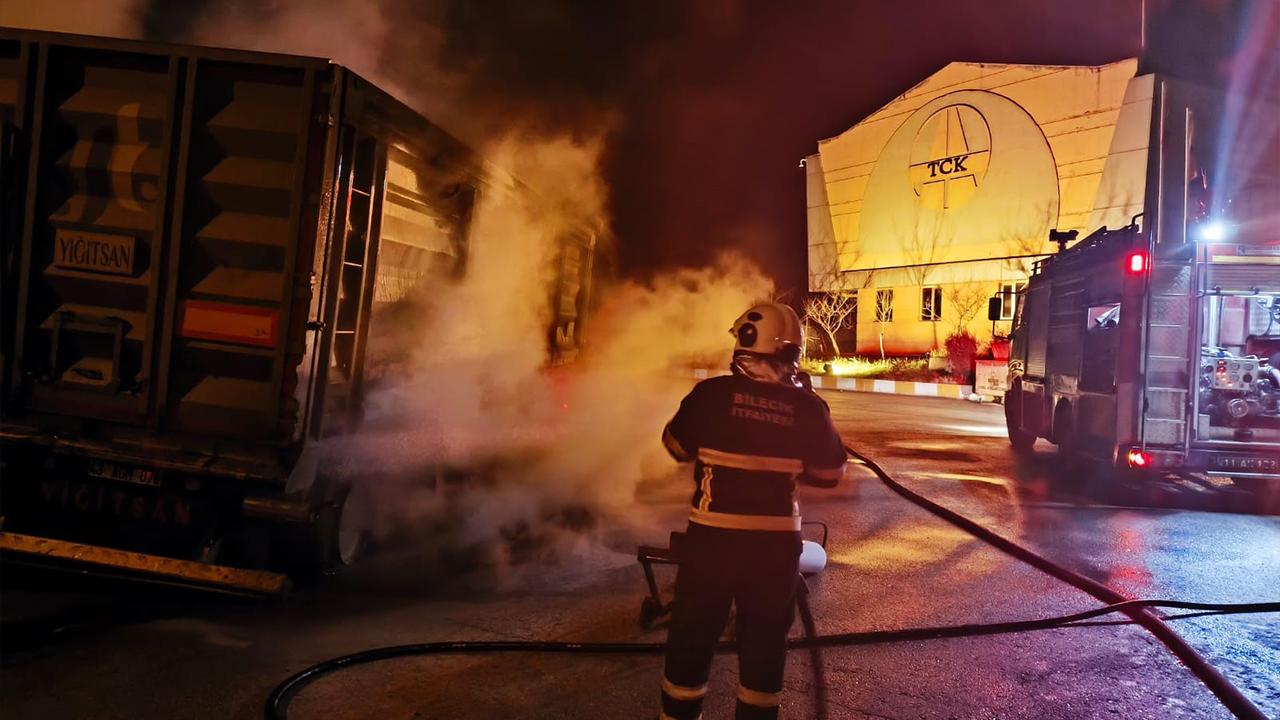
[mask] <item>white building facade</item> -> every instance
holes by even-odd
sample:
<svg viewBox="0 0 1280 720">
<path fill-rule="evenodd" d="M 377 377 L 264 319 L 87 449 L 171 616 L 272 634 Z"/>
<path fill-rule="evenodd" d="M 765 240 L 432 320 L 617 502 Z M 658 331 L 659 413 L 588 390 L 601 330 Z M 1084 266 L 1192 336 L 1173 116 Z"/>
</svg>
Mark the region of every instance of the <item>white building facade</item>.
<svg viewBox="0 0 1280 720">
<path fill-rule="evenodd" d="M 1120 227 L 1142 209 L 1152 110 L 1152 76 L 1135 76 L 1138 61 L 1130 59 L 1102 66 L 1078 67 L 952 63 L 838 136 L 819 142 L 818 152 L 806 158 L 809 291 L 857 294 L 856 344 L 841 343 L 859 353 L 918 354 L 940 348 L 948 335 L 964 328 L 984 341 L 1009 329 L 1017 287 L 1025 281 L 1036 259 L 1056 250 L 1049 230 L 1077 231 L 1081 237 L 1102 226 Z M 987 300 L 993 296 L 1003 297 L 1002 321 L 992 324 L 987 317 Z"/>
</svg>

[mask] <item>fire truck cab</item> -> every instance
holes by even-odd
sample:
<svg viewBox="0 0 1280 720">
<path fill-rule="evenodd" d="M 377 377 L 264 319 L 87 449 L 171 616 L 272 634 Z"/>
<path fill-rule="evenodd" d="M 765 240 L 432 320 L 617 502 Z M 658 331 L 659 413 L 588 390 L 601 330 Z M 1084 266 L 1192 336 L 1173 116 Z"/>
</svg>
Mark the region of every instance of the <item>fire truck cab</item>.
<svg viewBox="0 0 1280 720">
<path fill-rule="evenodd" d="M 1088 459 L 1120 467 L 1216 474 L 1274 486 L 1280 479 L 1280 223 L 1280 147 L 1273 113 L 1252 137 L 1222 118 L 1224 108 L 1241 107 L 1241 102 L 1175 81 L 1157 80 L 1143 212 L 1122 229 L 1103 228 L 1037 263 L 1017 304 L 1004 412 L 1013 449 L 1028 452 L 1038 437 L 1054 442 L 1068 459 Z M 1218 169 L 1205 182 L 1204 166 Z"/>
</svg>

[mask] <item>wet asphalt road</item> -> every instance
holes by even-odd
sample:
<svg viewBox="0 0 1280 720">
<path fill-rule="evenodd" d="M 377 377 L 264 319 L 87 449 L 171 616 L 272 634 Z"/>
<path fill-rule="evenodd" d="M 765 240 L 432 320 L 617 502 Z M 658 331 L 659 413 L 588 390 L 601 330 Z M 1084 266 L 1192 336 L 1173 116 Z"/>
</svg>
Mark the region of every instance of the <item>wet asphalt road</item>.
<svg viewBox="0 0 1280 720">
<path fill-rule="evenodd" d="M 445 583 L 421 571 L 429 551 L 385 554 L 356 569 L 338 584 L 301 591 L 281 607 L 125 592 L 53 592 L 6 574 L 2 602 L 0 705 L 6 718 L 255 718 L 274 684 L 305 666 L 339 654 L 388 644 L 467 639 L 661 640 L 663 631 L 642 631 L 635 621 L 644 582 L 633 555 L 636 543 L 664 544 L 667 531 L 680 528 L 689 486 L 686 471 L 674 470 L 642 484 L 634 513 L 560 547 L 558 563 L 529 563 L 495 576 L 477 571 L 464 582 Z M 1116 486 L 1096 477 L 1057 477 L 1052 446 L 1042 444 L 1031 460 L 1017 460 L 1008 452 L 999 407 L 932 398 L 825 393 L 845 439 L 919 492 L 1128 595 L 1216 602 L 1280 600 L 1280 518 L 1219 511 L 1249 504 L 1233 489 L 1174 482 L 1154 489 Z M 1106 623 L 1020 634 L 829 649 L 821 656 L 830 718 L 1228 718 L 1216 699 L 1154 638 L 1134 625 Z M 1090 596 L 1000 553 L 899 498 L 864 470 L 833 491 L 804 491 L 804 516 L 830 525 L 829 569 L 811 582 L 813 607 L 821 633 L 1009 620 L 1069 613 L 1099 605 Z M 291 718 L 653 718 L 661 661 L 654 657 L 507 655 L 398 660 L 360 668 L 321 680 L 298 696 Z M 1172 620 L 1176 628 L 1266 712 L 1280 718 L 1280 613 Z M 808 653 L 795 653 L 789 663 L 784 718 L 815 717 L 815 677 Z M 728 717 L 737 680 L 733 657 L 716 660 L 706 718 Z"/>
</svg>

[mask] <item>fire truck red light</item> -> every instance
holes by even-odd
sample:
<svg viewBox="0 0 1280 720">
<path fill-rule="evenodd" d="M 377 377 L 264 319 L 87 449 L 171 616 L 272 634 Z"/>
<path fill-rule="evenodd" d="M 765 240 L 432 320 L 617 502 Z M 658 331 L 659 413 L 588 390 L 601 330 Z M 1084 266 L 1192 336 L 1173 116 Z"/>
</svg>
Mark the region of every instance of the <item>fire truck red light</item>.
<svg viewBox="0 0 1280 720">
<path fill-rule="evenodd" d="M 1131 467 L 1140 468 L 1146 467 L 1150 465 L 1152 461 L 1150 454 L 1137 450 L 1132 450 L 1128 452 L 1127 458 L 1128 462 Z"/>
<path fill-rule="evenodd" d="M 1147 258 L 1145 253 L 1133 253 L 1128 256 L 1127 266 L 1130 273 L 1136 274 L 1144 272 L 1147 268 Z"/>
</svg>

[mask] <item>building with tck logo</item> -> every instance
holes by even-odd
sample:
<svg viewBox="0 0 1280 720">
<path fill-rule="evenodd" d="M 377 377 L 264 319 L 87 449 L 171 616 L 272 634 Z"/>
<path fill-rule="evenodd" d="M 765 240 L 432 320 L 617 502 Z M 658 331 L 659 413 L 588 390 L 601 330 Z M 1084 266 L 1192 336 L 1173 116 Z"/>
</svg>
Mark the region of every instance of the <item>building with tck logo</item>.
<svg viewBox="0 0 1280 720">
<path fill-rule="evenodd" d="M 1138 64 L 1132 59 L 1096 67 L 953 63 L 945 67 L 838 136 L 819 142 L 817 152 L 805 159 L 808 208 L 808 265 L 810 293 L 845 293 L 857 298 L 857 312 L 839 338 L 840 350 L 860 353 L 917 354 L 940 348 L 948 336 L 963 327 L 983 341 L 1009 330 L 1019 290 L 1036 260 L 1057 250 L 1050 231 L 1085 235 L 1101 226 L 1124 227 L 1142 208 L 1152 104 L 1152 76 L 1135 76 Z M 1000 321 L 988 320 L 988 300 L 1001 297 Z"/>
</svg>

